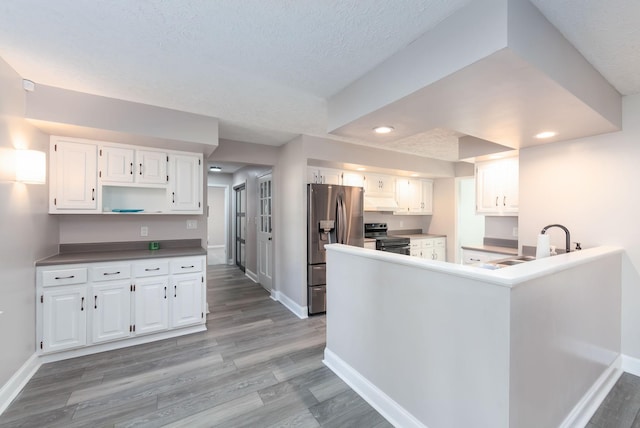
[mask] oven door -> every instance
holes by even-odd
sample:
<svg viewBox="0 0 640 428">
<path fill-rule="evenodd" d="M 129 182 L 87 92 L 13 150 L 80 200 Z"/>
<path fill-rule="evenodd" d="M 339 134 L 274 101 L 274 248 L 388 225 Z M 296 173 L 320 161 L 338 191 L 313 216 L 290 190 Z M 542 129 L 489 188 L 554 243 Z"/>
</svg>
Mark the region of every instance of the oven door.
<svg viewBox="0 0 640 428">
<path fill-rule="evenodd" d="M 403 246 L 385 246 L 379 250 L 389 252 L 406 255 L 410 255 L 410 245 L 405 245 Z"/>
</svg>

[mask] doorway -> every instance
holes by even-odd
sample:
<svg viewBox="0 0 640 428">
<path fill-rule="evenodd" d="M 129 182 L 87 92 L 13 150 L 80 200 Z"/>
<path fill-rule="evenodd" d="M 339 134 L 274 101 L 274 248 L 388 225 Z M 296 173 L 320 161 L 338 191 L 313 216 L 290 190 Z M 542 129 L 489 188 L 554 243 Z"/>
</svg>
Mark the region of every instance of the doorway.
<svg viewBox="0 0 640 428">
<path fill-rule="evenodd" d="M 207 224 L 208 228 L 207 239 L 207 264 L 212 265 L 227 264 L 229 259 L 228 242 L 228 186 L 212 185 L 208 185 L 208 213 Z"/>
<path fill-rule="evenodd" d="M 272 244 L 272 210 L 273 206 L 272 201 L 273 194 L 272 181 L 272 175 L 269 173 L 259 178 L 258 183 L 258 202 L 257 241 L 258 282 L 269 292 L 272 288 L 273 245 Z"/>
<path fill-rule="evenodd" d="M 235 196 L 235 264 L 244 272 L 246 272 L 246 224 L 247 223 L 246 210 L 247 205 L 246 200 L 246 183 L 235 187 L 234 186 Z"/>
<path fill-rule="evenodd" d="M 457 237 L 455 259 L 456 264 L 462 262 L 461 246 L 465 245 L 482 245 L 485 232 L 485 216 L 476 214 L 476 200 L 475 177 L 465 177 L 456 179 L 457 183 Z"/>
</svg>

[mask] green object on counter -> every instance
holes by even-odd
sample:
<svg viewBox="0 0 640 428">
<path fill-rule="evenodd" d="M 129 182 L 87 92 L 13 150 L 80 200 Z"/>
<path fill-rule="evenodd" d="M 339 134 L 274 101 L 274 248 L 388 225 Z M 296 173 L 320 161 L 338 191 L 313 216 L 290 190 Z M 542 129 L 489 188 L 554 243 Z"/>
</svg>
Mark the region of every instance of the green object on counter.
<svg viewBox="0 0 640 428">
<path fill-rule="evenodd" d="M 151 241 L 153 242 L 149 242 L 149 250 L 158 250 L 160 247 L 159 242 L 155 241 Z"/>
</svg>

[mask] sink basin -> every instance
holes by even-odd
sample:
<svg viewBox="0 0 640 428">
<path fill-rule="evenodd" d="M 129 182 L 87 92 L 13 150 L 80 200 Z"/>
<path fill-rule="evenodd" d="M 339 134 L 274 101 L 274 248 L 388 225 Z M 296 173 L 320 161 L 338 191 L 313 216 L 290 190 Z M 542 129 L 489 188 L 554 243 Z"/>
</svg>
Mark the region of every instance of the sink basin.
<svg viewBox="0 0 640 428">
<path fill-rule="evenodd" d="M 529 256 L 516 256 L 497 260 L 495 260 L 478 266 L 487 269 L 498 269 L 510 266 L 518 265 L 530 261 L 535 260 L 535 257 Z"/>
</svg>

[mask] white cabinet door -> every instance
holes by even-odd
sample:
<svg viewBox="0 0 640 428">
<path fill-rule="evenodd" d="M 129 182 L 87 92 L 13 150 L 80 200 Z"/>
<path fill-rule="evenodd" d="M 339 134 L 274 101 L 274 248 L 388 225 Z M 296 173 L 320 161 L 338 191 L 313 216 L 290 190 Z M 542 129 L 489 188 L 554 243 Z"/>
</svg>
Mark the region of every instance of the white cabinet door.
<svg viewBox="0 0 640 428">
<path fill-rule="evenodd" d="M 365 195 L 370 196 L 388 198 L 395 198 L 395 177 L 378 174 L 369 174 L 364 176 L 364 181 Z"/>
<path fill-rule="evenodd" d="M 134 183 L 134 150 L 121 147 L 102 146 L 99 151 L 100 159 L 100 178 L 103 183 Z"/>
<path fill-rule="evenodd" d="M 143 150 L 136 150 L 136 163 L 137 171 L 136 180 L 138 183 L 149 184 L 158 184 L 163 185 L 167 183 L 167 159 L 168 157 L 166 152 Z"/>
<path fill-rule="evenodd" d="M 419 195 L 421 202 L 418 213 L 425 215 L 429 215 L 433 213 L 433 180 L 420 180 L 420 195 Z"/>
<path fill-rule="evenodd" d="M 364 177 L 362 173 L 348 171 L 344 171 L 342 179 L 342 184 L 347 186 L 362 187 L 364 186 Z"/>
<path fill-rule="evenodd" d="M 50 168 L 51 172 L 50 199 L 50 212 L 54 213 L 69 210 L 96 211 L 98 206 L 97 199 L 97 145 L 76 142 L 58 138 L 52 138 L 50 151 L 51 159 Z"/>
<path fill-rule="evenodd" d="M 135 315 L 134 330 L 137 335 L 151 333 L 159 331 L 167 330 L 169 326 L 169 281 L 168 276 L 160 276 L 156 277 L 149 277 L 136 280 L 134 297 L 135 301 Z"/>
<path fill-rule="evenodd" d="M 171 287 L 170 291 L 171 301 L 171 327 L 175 328 L 197 324 L 204 322 L 203 295 L 203 278 L 201 274 L 184 274 L 182 275 L 173 275 L 171 278 Z"/>
<path fill-rule="evenodd" d="M 130 336 L 131 324 L 130 320 L 131 308 L 130 300 L 131 298 L 131 280 L 119 280 L 117 281 L 112 281 L 99 285 L 93 285 L 91 288 L 92 293 L 89 300 L 91 311 L 92 339 L 92 343 L 98 343 L 111 340 L 124 338 Z"/>
<path fill-rule="evenodd" d="M 342 185 L 342 171 L 333 169 L 325 168 L 320 168 L 319 170 L 321 183 L 325 184 Z"/>
<path fill-rule="evenodd" d="M 446 261 L 446 238 L 432 238 L 433 245 L 432 250 L 432 260 Z"/>
<path fill-rule="evenodd" d="M 42 335 L 40 347 L 45 353 L 80 347 L 86 345 L 86 315 L 87 311 L 86 286 L 66 286 L 46 288 L 42 293 Z"/>
<path fill-rule="evenodd" d="M 518 158 L 508 158 L 502 160 L 478 163 L 476 167 L 476 211 L 480 214 L 503 214 L 508 215 L 517 214 L 519 201 L 518 200 L 519 187 L 518 174 Z"/>
<path fill-rule="evenodd" d="M 170 156 L 170 163 L 169 184 L 170 182 L 169 203 L 172 211 L 188 211 L 201 214 L 202 210 L 201 202 L 202 196 L 202 185 L 203 177 L 202 172 L 201 157 L 194 155 L 183 155 L 175 154 Z"/>
</svg>

